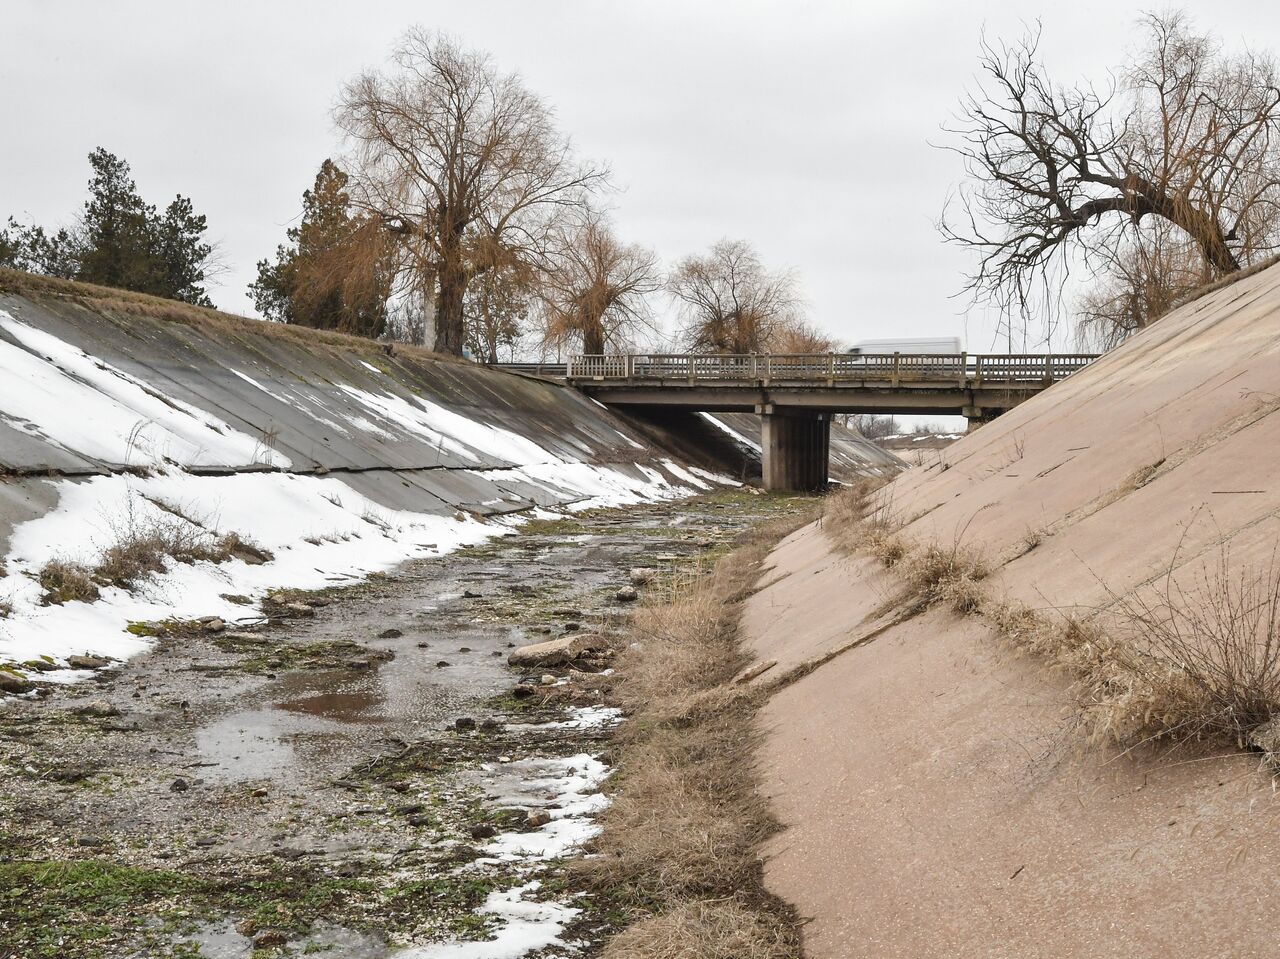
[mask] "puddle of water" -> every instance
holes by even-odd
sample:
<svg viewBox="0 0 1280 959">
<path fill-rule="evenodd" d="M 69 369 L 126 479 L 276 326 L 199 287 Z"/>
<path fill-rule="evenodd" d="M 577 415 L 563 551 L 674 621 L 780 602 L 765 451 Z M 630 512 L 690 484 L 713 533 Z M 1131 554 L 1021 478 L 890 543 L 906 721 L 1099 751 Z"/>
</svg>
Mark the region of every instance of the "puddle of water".
<svg viewBox="0 0 1280 959">
<path fill-rule="evenodd" d="M 368 711 L 382 702 L 382 697 L 373 692 L 334 692 L 320 694 L 279 703 L 277 708 L 350 723 L 370 722 Z"/>
</svg>

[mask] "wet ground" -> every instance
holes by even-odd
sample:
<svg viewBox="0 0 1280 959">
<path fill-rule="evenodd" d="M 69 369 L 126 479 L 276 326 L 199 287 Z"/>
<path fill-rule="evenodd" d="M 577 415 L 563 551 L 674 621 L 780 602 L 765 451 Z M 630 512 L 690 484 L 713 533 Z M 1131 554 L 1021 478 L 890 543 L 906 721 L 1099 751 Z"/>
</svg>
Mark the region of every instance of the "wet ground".
<svg viewBox="0 0 1280 959">
<path fill-rule="evenodd" d="M 0 864 L 0 956 L 250 956 L 321 954 L 348 957 L 486 955 L 478 941 L 522 932 L 534 955 L 550 954 L 537 937 L 548 932 L 585 955 L 617 918 L 570 888 L 563 861 L 591 831 L 613 715 L 594 706 L 607 701 L 611 682 L 608 654 L 565 668 L 523 674 L 506 665 L 512 647 L 574 632 L 618 633 L 631 605 L 617 597 L 634 566 L 669 571 L 716 556 L 747 526 L 801 506 L 800 501 L 741 491 L 531 523 L 514 535 L 436 559 L 415 562 L 358 586 L 278 597 L 269 620 L 211 632 L 197 623 L 169 624 L 148 653 L 75 687 L 48 687 L 43 698 L 0 702 L 0 808 L 4 854 Z M 480 951 L 432 953 L 430 943 L 474 941 Z"/>
</svg>

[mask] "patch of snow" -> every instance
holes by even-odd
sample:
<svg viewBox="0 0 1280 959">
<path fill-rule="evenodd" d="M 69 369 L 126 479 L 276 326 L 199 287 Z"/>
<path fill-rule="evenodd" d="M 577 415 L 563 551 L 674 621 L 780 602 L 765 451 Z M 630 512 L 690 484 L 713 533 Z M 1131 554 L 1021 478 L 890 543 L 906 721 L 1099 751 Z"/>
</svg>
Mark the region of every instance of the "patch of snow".
<svg viewBox="0 0 1280 959">
<path fill-rule="evenodd" d="M 701 490 L 708 490 L 712 489 L 712 485 L 702 480 L 691 472 L 670 459 L 664 459 L 660 461 L 667 470 L 680 479 L 690 484 L 694 487 Z"/>
<path fill-rule="evenodd" d="M 493 939 L 482 941 L 454 941 L 413 948 L 395 953 L 396 959 L 518 959 L 561 942 L 561 936 L 569 923 L 581 910 L 554 901 L 540 902 L 528 899 L 529 894 L 536 892 L 541 884 L 536 880 L 519 886 L 491 893 L 477 912 L 493 917 L 502 922 Z"/>
<path fill-rule="evenodd" d="M 761 445 L 747 438 L 730 427 L 712 414 L 700 411 L 699 415 L 728 435 L 743 446 L 758 452 L 762 451 Z"/>
<path fill-rule="evenodd" d="M 237 430 L 204 410 L 158 392 L 151 386 L 44 331 L 27 325 L 0 309 L 0 328 L 19 345 L 0 339 L 0 415 L 10 426 L 42 437 L 66 450 L 112 464 L 150 466 L 171 462 L 187 466 L 243 467 L 257 463 L 285 469 L 291 465 L 288 458 L 269 449 L 264 442 Z"/>
</svg>

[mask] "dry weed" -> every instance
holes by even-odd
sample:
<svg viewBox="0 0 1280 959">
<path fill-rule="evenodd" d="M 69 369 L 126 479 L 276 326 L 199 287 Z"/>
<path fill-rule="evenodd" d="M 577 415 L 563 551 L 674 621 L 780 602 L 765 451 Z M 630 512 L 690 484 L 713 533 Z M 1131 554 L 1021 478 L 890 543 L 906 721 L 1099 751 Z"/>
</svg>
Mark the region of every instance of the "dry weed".
<svg viewBox="0 0 1280 959">
<path fill-rule="evenodd" d="M 93 579 L 91 570 L 81 564 L 60 558 L 56 558 L 44 564 L 37 574 L 38 583 L 45 592 L 42 598 L 42 603 L 58 605 L 71 601 L 93 602 L 99 598 L 99 589 Z"/>
<path fill-rule="evenodd" d="M 798 955 L 793 921 L 763 889 L 758 848 L 777 827 L 757 789 L 754 752 L 758 734 L 753 722 L 758 699 L 729 685 L 749 659 L 737 645 L 738 601 L 752 591 L 768 549 L 802 521 L 797 520 L 750 533 L 705 576 L 678 580 L 636 612 L 631 645 L 617 660 L 618 696 L 632 717 L 617 733 L 619 756 L 612 803 L 602 816 L 603 833 L 591 844 L 594 854 L 575 867 L 592 888 L 638 918 L 635 924 L 608 944 L 606 957 L 768 958 Z"/>
</svg>

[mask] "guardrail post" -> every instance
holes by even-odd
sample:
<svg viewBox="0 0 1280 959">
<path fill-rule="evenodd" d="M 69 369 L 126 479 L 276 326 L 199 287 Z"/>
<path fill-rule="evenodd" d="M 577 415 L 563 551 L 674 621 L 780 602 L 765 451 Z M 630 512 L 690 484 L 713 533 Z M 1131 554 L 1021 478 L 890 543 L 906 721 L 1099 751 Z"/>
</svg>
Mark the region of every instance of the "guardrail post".
<svg viewBox="0 0 1280 959">
<path fill-rule="evenodd" d="M 1047 383 L 1052 382 L 1052 354 L 1046 354 L 1044 358 L 1044 381 Z"/>
<path fill-rule="evenodd" d="M 963 389 L 966 385 L 967 371 L 967 351 L 960 354 L 960 364 L 958 382 L 958 386 Z"/>
<path fill-rule="evenodd" d="M 828 373 L 827 382 L 829 388 L 834 388 L 835 374 L 835 356 L 834 352 L 828 352 Z"/>
<path fill-rule="evenodd" d="M 896 389 L 899 385 L 900 367 L 900 353 L 896 350 L 893 355 L 893 360 L 891 372 L 891 387 Z"/>
</svg>

